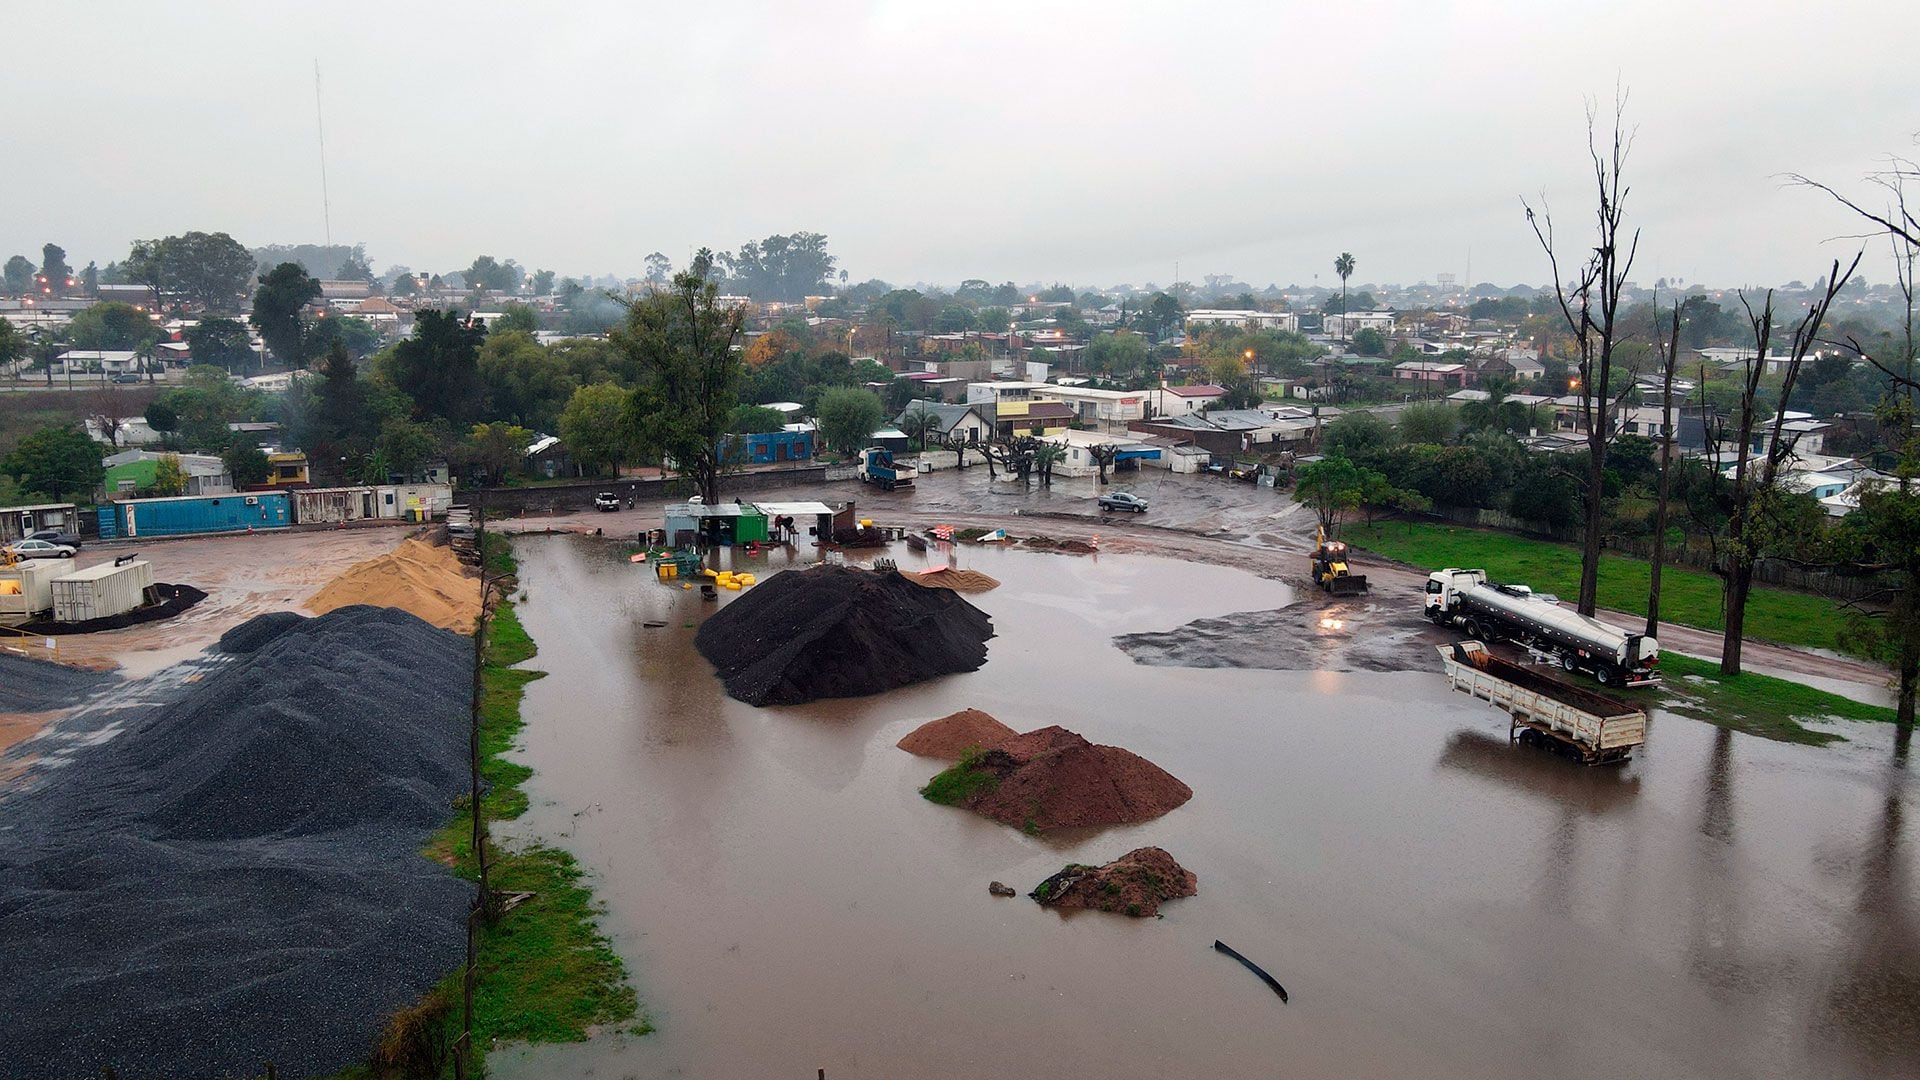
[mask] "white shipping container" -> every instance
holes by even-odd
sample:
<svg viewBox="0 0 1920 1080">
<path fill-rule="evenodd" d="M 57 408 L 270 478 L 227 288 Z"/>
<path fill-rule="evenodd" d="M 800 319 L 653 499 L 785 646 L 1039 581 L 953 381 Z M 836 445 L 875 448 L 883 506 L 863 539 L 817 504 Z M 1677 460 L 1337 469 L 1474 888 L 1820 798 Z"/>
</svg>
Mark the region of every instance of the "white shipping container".
<svg viewBox="0 0 1920 1080">
<path fill-rule="evenodd" d="M 22 622 L 52 607 L 51 581 L 69 572 L 71 565 L 67 560 L 23 560 L 14 567 L 0 568 L 0 622 Z"/>
<path fill-rule="evenodd" d="M 54 619 L 59 622 L 76 622 L 110 617 L 133 610 L 145 603 L 147 589 L 154 584 L 151 562 L 138 560 L 120 566 L 104 563 L 57 578 L 51 581 Z"/>
</svg>

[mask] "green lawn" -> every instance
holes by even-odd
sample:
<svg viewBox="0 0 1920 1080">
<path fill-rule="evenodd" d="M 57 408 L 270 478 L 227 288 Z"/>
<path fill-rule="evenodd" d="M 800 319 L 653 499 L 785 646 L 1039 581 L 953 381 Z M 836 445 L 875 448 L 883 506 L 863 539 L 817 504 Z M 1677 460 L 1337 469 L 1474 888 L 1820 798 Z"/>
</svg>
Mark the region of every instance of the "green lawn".
<svg viewBox="0 0 1920 1080">
<path fill-rule="evenodd" d="M 1661 655 L 1662 686 L 1626 691 L 1620 695 L 1643 706 L 1659 705 L 1663 710 L 1778 741 L 1817 745 L 1845 739 L 1842 735 L 1804 727 L 1802 720 L 1832 718 L 1871 722 L 1893 722 L 1896 713 L 1890 708 L 1868 705 L 1783 679 L 1749 672 L 1730 678 L 1720 675 L 1717 663 L 1668 652 Z"/>
<path fill-rule="evenodd" d="M 1351 524 L 1342 527 L 1341 538 L 1354 546 L 1427 570 L 1449 567 L 1483 568 L 1497 581 L 1521 584 L 1571 600 L 1578 594 L 1580 554 L 1574 546 L 1462 526 L 1417 522 L 1389 521 L 1371 525 Z M 1847 620 L 1835 602 L 1813 595 L 1755 585 L 1748 602 L 1745 637 L 1775 643 L 1841 650 L 1839 636 Z M 1720 578 L 1703 571 L 1667 565 L 1662 574 L 1662 620 L 1710 630 L 1723 630 Z M 1645 616 L 1651 564 L 1645 559 L 1603 553 L 1599 576 L 1599 606 Z"/>
</svg>

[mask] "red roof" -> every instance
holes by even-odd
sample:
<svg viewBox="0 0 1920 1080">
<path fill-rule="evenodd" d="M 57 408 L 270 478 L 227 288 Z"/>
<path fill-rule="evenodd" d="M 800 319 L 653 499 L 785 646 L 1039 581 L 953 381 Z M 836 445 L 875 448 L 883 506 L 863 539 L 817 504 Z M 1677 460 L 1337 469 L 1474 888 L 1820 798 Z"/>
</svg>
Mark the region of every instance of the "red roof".
<svg viewBox="0 0 1920 1080">
<path fill-rule="evenodd" d="M 1180 397 L 1186 398 L 1197 397 L 1217 397 L 1222 396 L 1227 392 L 1225 388 L 1217 385 L 1209 384 L 1173 386 L 1165 387 L 1166 391 Z"/>
</svg>

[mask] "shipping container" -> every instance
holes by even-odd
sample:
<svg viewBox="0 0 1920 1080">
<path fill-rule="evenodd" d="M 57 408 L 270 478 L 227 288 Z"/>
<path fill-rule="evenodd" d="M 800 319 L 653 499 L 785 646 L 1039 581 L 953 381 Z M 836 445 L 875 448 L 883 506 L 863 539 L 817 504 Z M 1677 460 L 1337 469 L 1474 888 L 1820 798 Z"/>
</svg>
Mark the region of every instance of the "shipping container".
<svg viewBox="0 0 1920 1080">
<path fill-rule="evenodd" d="M 100 509 L 101 539 L 150 537 L 288 528 L 293 522 L 288 494 L 282 491 L 175 497 L 121 501 Z"/>
<path fill-rule="evenodd" d="M 51 581 L 71 571 L 71 562 L 67 560 L 22 560 L 16 566 L 0 568 L 0 623 L 23 622 L 52 608 Z"/>
<path fill-rule="evenodd" d="M 124 564 L 104 563 L 58 577 L 51 582 L 54 619 L 59 622 L 79 622 L 122 614 L 143 605 L 154 582 L 151 562 L 136 560 Z"/>
</svg>

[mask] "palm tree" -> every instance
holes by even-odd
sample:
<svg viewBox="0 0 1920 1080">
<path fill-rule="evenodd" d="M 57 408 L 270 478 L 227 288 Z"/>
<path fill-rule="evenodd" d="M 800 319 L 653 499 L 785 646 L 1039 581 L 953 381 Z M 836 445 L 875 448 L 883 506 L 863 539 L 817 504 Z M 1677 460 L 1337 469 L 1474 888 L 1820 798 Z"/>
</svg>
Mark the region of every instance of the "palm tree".
<svg viewBox="0 0 1920 1080">
<path fill-rule="evenodd" d="M 1346 318 L 1347 311 L 1346 298 L 1347 281 L 1355 269 L 1356 261 L 1352 253 L 1342 253 L 1335 260 L 1335 270 L 1341 281 L 1341 292 L 1342 340 L 1346 341 L 1348 320 Z"/>
<path fill-rule="evenodd" d="M 1054 466 L 1067 457 L 1067 448 L 1059 444 L 1043 441 L 1036 444 L 1033 450 L 1033 460 L 1043 486 L 1050 486 Z"/>
<path fill-rule="evenodd" d="M 902 414 L 900 424 L 901 431 L 914 440 L 915 445 L 920 452 L 925 452 L 927 437 L 940 429 L 940 420 L 938 414 L 927 410 L 926 403 L 923 399 L 911 410 Z"/>
</svg>

